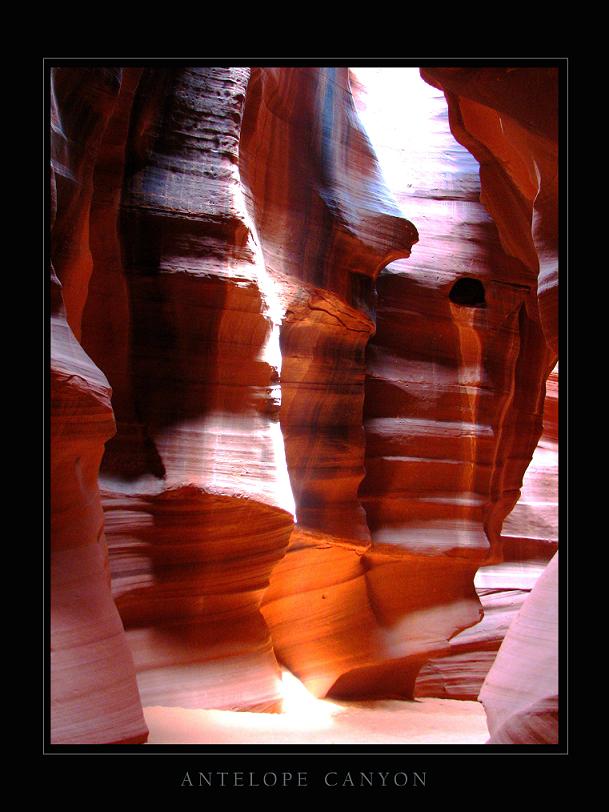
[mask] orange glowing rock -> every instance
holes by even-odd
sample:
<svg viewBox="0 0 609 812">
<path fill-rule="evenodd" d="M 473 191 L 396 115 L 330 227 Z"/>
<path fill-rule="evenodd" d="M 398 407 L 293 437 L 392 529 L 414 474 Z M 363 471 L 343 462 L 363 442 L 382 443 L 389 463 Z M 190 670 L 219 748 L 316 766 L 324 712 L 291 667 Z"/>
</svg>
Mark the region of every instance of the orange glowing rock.
<svg viewBox="0 0 609 812">
<path fill-rule="evenodd" d="M 522 558 L 545 563 L 556 548 L 553 506 L 529 521 L 553 461 L 532 457 L 541 435 L 546 380 L 556 361 L 553 141 L 540 112 L 526 118 L 526 82 L 498 83 L 496 97 L 482 76 L 427 71 L 432 87 L 414 70 L 349 71 L 345 68 L 171 68 L 60 69 L 53 82 L 54 181 L 52 395 L 53 739 L 64 742 L 143 741 L 147 734 L 141 707 L 281 711 L 283 702 L 282 667 L 287 667 L 314 696 L 341 699 L 412 698 L 419 684 L 421 692 L 473 698 L 529 585 L 501 582 L 501 595 L 478 579 L 509 578 Z M 485 698 L 492 736 L 509 737 L 527 726 L 517 714 L 541 700 L 536 736 L 547 721 L 547 690 L 510 709 L 501 696 L 511 668 L 498 662 Z M 404 117 L 391 127 L 382 110 L 398 109 L 403 104 Z M 547 426 L 555 425 L 554 407 L 547 406 Z"/>
</svg>

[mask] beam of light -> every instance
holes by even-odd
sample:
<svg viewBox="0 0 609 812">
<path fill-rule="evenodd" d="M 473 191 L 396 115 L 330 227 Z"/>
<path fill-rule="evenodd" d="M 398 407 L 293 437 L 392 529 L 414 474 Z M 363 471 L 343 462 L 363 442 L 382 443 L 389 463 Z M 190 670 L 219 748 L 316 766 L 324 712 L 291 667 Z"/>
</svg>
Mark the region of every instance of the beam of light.
<svg viewBox="0 0 609 812">
<path fill-rule="evenodd" d="M 450 174 L 455 171 L 453 150 L 456 145 L 458 152 L 467 152 L 455 143 L 448 126 L 446 101 L 443 93 L 425 82 L 421 77 L 418 68 L 377 68 L 350 68 L 361 89 L 355 96 L 357 111 L 375 151 L 386 182 L 396 199 L 403 205 L 417 187 L 425 188 L 433 175 Z M 431 143 L 435 144 L 434 151 L 430 152 Z M 478 164 L 469 156 L 476 169 Z"/>
<path fill-rule="evenodd" d="M 283 669 L 281 682 L 282 704 L 282 713 L 290 717 L 291 721 L 303 727 L 307 726 L 317 728 L 331 724 L 333 717 L 343 711 L 343 707 L 327 700 L 317 698 L 309 692 L 303 683 L 294 674 Z"/>
</svg>

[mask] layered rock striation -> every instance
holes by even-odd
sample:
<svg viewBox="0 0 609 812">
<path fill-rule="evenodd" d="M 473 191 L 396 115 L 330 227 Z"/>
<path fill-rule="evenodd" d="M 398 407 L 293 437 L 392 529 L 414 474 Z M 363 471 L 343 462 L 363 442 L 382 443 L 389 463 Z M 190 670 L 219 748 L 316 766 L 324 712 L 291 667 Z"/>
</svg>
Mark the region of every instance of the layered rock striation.
<svg viewBox="0 0 609 812">
<path fill-rule="evenodd" d="M 422 138 L 389 144 L 397 159 L 382 170 L 374 150 L 374 112 L 356 75 L 343 68 L 172 68 L 58 69 L 53 81 L 53 364 L 53 724 L 55 741 L 142 741 L 147 736 L 140 705 L 270 711 L 281 707 L 281 667 L 291 670 L 319 697 L 412 697 L 422 664 L 432 659 L 421 693 L 473 697 L 523 585 L 504 592 L 475 590 L 475 571 L 522 560 L 525 547 L 537 561 L 555 550 L 549 507 L 542 522 L 530 522 L 548 478 L 535 474 L 520 506 L 505 526 L 540 435 L 545 381 L 557 358 L 552 340 L 554 274 L 550 159 L 537 121 L 508 132 L 536 166 L 544 192 L 531 196 L 509 153 L 496 158 L 531 206 L 529 236 L 520 213 L 514 229 L 500 204 L 481 205 L 477 160 L 450 135 L 465 141 L 449 91 L 450 129 L 443 95 L 412 75 L 383 69 L 379 80 L 414 108 L 411 117 L 430 124 Z M 476 130 L 473 156 L 491 165 L 498 148 Z M 493 197 L 482 171 L 482 194 Z"/>
<path fill-rule="evenodd" d="M 466 699 L 476 699 L 510 625 L 558 547 L 558 365 L 547 380 L 543 420 L 543 432 L 524 477 L 519 501 L 503 523 L 501 538 L 501 561 L 479 568 L 474 581 L 485 615 L 479 624 L 450 639 L 450 654 L 443 658 L 429 660 L 417 678 L 416 695 Z"/>
<path fill-rule="evenodd" d="M 533 333 L 541 334 L 546 345 L 547 378 L 558 356 L 558 70 L 554 68 L 480 70 L 446 68 L 422 70 L 422 77 L 446 93 L 453 135 L 480 161 L 481 199 L 492 215 L 505 251 L 522 264 L 531 292 L 525 313 Z M 480 694 L 489 718 L 492 743 L 555 743 L 558 739 L 558 648 L 556 642 L 558 567 L 555 556 L 540 581 L 527 597 L 486 678 Z M 552 377 L 546 402 L 546 437 L 540 441 L 523 493 L 524 498 L 503 528 L 500 559 L 504 564 L 489 575 L 500 583 L 513 571 L 512 561 L 533 562 L 533 568 L 548 558 L 555 550 L 556 520 L 556 465 L 557 413 L 553 404 L 557 377 Z M 518 396 L 519 418 L 506 435 L 507 466 L 504 486 L 518 499 L 521 493 L 523 468 L 520 460 L 532 458 L 530 445 L 524 441 L 523 428 L 530 424 L 538 433 L 540 392 L 533 382 Z M 541 626 L 530 620 L 534 612 L 539 614 Z M 479 583 L 488 582 L 489 572 L 481 573 Z M 505 723 L 498 732 L 498 718 Z"/>
<path fill-rule="evenodd" d="M 179 705 L 183 707 L 272 708 L 278 700 L 279 672 L 259 604 L 273 566 L 283 554 L 294 522 L 279 423 L 277 327 L 273 320 L 274 299 L 245 206 L 239 177 L 238 154 L 240 127 L 249 69 L 145 69 L 133 94 L 129 126 L 123 141 L 122 163 L 114 156 L 114 176 L 121 176 L 120 193 L 112 201 L 117 238 L 109 264 L 102 243 L 96 256 L 86 344 L 104 367 L 116 369 L 117 437 L 108 449 L 100 479 L 109 545 L 114 595 L 134 654 L 143 704 Z M 108 296 L 121 285 L 128 315 L 120 348 L 98 338 L 105 328 Z"/>
<path fill-rule="evenodd" d="M 50 505 L 51 557 L 51 654 L 50 661 L 51 715 L 51 740 L 54 744 L 111 742 L 121 743 L 146 741 L 147 732 L 137 688 L 133 659 L 111 591 L 109 565 L 97 476 L 105 442 L 116 432 L 108 380 L 78 343 L 91 263 L 88 234 L 94 169 L 103 134 L 114 109 L 121 81 L 121 70 L 101 69 L 78 72 L 56 69 L 51 76 L 51 318 L 50 348 L 51 440 L 50 472 L 52 487 Z"/>
<path fill-rule="evenodd" d="M 359 303 L 372 291 L 372 276 L 395 255 L 407 255 L 417 231 L 401 217 L 375 169 L 374 156 L 355 115 L 345 71 L 296 70 L 192 69 L 180 71 L 144 71 L 131 98 L 130 124 L 122 157 L 112 150 L 109 136 L 107 174 L 123 178 L 120 195 L 113 195 L 115 247 L 98 242 L 90 295 L 85 345 L 104 369 L 117 370 L 114 380 L 118 432 L 105 457 L 101 482 L 115 596 L 134 655 L 143 704 L 272 710 L 278 706 L 281 688 L 276 656 L 283 656 L 258 609 L 272 570 L 285 551 L 293 524 L 294 494 L 299 522 L 320 529 L 342 525 L 348 538 L 367 533 L 356 495 L 362 471 L 363 349 L 374 325 Z M 106 340 L 108 298 L 126 302 L 129 330 L 116 324 L 121 344 Z M 107 211 L 106 186 L 100 185 L 99 212 Z M 303 131 L 310 135 L 308 144 L 298 143 Z"/>
</svg>

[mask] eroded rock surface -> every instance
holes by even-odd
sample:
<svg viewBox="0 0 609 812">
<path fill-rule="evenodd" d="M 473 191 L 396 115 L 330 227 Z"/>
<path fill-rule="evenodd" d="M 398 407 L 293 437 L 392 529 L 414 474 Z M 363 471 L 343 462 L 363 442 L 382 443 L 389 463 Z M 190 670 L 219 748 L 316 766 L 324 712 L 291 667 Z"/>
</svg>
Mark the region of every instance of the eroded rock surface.
<svg viewBox="0 0 609 812">
<path fill-rule="evenodd" d="M 132 655 L 112 596 L 103 515 L 98 486 L 98 472 L 105 442 L 116 432 L 108 379 L 80 346 L 81 319 L 91 267 L 88 233 L 93 171 L 101 138 L 115 104 L 121 80 L 121 70 L 102 69 L 84 71 L 54 70 L 51 79 L 52 128 L 51 133 L 51 367 L 50 371 L 51 417 L 51 739 L 54 744 L 75 743 L 80 744 L 142 742 L 148 737 L 136 683 Z"/>
<path fill-rule="evenodd" d="M 457 68 L 422 69 L 422 77 L 445 92 L 453 134 L 480 161 L 481 199 L 495 220 L 504 250 L 519 261 L 532 294 L 526 310 L 527 318 L 540 328 L 548 349 L 549 372 L 558 358 L 558 72 L 557 68 L 480 70 Z M 530 613 L 535 610 L 549 627 L 557 622 L 557 561 L 556 556 L 523 605 L 512 626 L 527 629 L 507 636 L 479 694 L 488 713 L 490 733 L 503 743 L 555 743 L 558 738 L 558 696 L 544 682 L 558 682 L 558 649 L 551 632 L 537 640 L 531 626 Z M 557 414 L 551 398 L 558 378 L 551 379 L 546 411 L 547 428 L 523 491 L 523 499 L 505 525 L 502 558 L 506 565 L 490 574 L 502 580 L 510 570 L 510 560 L 543 561 L 553 552 L 556 527 L 556 440 Z M 507 470 L 506 486 L 519 497 L 522 474 L 518 459 L 531 454 L 523 445 L 521 430 L 524 422 L 539 422 L 539 395 L 532 386 L 518 398 L 524 413 L 508 434 L 508 452 L 512 461 Z M 544 679 L 538 684 L 539 658 L 543 658 Z M 529 685 L 528 689 L 511 688 L 510 670 L 516 685 Z M 496 721 L 499 715 L 505 723 L 499 735 Z M 526 721 L 529 713 L 523 706 L 530 707 L 532 725 Z M 490 575 L 482 573 L 480 583 Z"/>
<path fill-rule="evenodd" d="M 374 112 L 357 77 L 344 68 L 172 68 L 60 69 L 54 89 L 55 220 L 52 258 L 59 280 L 53 297 L 53 542 L 55 731 L 61 741 L 142 740 L 146 735 L 138 691 L 144 706 L 278 711 L 281 700 L 281 667 L 288 667 L 317 697 L 412 698 L 418 671 L 421 693 L 472 699 L 529 584 L 473 584 L 480 565 L 489 579 L 512 561 L 546 561 L 556 548 L 549 499 L 542 519 L 535 518 L 553 466 L 548 454 L 531 468 L 516 510 L 522 479 L 540 438 L 546 379 L 555 362 L 551 151 L 539 120 L 520 122 L 511 106 L 488 109 L 516 117 L 500 147 L 483 129 L 488 115 L 448 90 L 450 122 L 442 92 L 389 70 L 379 77 L 410 116 L 427 122 L 423 137 L 384 134 L 395 161 L 380 167 L 373 146 Z M 498 174 L 516 184 L 519 212 L 514 228 L 486 179 Z M 503 714 L 490 732 L 504 738 L 522 723 Z M 87 674 L 85 645 L 91 645 L 100 679 Z M 529 187 L 533 165 L 540 167 L 536 197 Z M 525 169 L 511 172 L 516 148 Z M 96 596 L 83 613 L 83 596 Z"/>
<path fill-rule="evenodd" d="M 92 354 L 116 354 L 98 335 L 106 320 L 104 288 L 111 289 L 111 273 L 122 276 L 129 328 L 122 347 L 116 383 L 118 433 L 104 460 L 101 482 L 115 598 L 133 651 L 144 704 L 269 709 L 277 702 L 278 668 L 259 604 L 273 565 L 283 556 L 293 524 L 292 510 L 279 423 L 277 328 L 273 320 L 274 304 L 244 202 L 238 167 L 239 135 L 249 69 L 144 70 L 135 92 L 124 154 L 122 194 L 113 201 L 123 262 L 106 263 L 102 245 L 94 271 L 100 282 L 91 295 L 89 335 Z"/>
<path fill-rule="evenodd" d="M 526 598 L 557 549 L 558 542 L 558 366 L 547 381 L 542 435 L 524 476 L 520 499 L 503 524 L 501 536 L 501 561 L 479 568 L 474 580 L 484 611 L 484 617 L 479 624 L 462 632 L 450 640 L 450 654 L 443 658 L 430 660 L 422 669 L 417 680 L 416 693 L 420 696 L 444 696 L 452 698 L 476 699 L 509 627 Z"/>
</svg>

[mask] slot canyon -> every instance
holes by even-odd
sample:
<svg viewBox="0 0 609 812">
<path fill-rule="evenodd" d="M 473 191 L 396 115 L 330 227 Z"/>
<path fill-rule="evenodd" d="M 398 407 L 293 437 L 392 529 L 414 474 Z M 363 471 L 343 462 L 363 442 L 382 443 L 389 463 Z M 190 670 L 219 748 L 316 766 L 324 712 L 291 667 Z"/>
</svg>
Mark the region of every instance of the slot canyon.
<svg viewBox="0 0 609 812">
<path fill-rule="evenodd" d="M 558 67 L 231 67 L 168 65 L 74 67 L 66 63 L 50 68 L 50 152 L 50 743 L 57 745 L 297 743 L 552 745 L 558 737 Z"/>
</svg>

